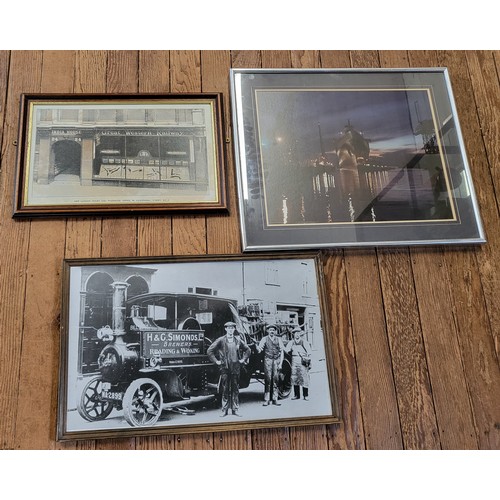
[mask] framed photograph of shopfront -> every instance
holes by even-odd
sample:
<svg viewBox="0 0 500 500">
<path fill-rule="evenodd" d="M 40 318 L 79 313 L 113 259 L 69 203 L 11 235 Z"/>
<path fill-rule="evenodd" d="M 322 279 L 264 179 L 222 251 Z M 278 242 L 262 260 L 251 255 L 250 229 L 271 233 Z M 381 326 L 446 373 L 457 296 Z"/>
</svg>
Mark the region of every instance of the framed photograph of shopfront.
<svg viewBox="0 0 500 500">
<path fill-rule="evenodd" d="M 483 243 L 485 240 L 447 68 L 407 69 L 231 69 L 231 91 L 243 251 L 336 247 Z"/>
<path fill-rule="evenodd" d="M 106 214 L 118 215 L 133 212 L 158 212 L 226 209 L 224 151 L 222 137 L 222 98 L 220 93 L 202 94 L 80 95 L 22 95 L 21 100 L 14 216 L 21 217 Z"/>
<path fill-rule="evenodd" d="M 57 438 L 63 440 L 177 433 L 187 433 L 334 423 L 339 422 L 334 363 L 335 344 L 325 300 L 322 260 L 319 254 L 294 254 L 284 256 L 267 254 L 191 257 L 68 260 L 64 261 Z"/>
</svg>

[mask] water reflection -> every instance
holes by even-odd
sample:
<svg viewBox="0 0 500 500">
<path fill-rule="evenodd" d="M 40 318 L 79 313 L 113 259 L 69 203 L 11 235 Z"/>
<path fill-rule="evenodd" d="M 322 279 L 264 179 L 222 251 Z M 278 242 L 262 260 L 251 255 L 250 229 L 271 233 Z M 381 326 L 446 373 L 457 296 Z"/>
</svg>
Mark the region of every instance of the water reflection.
<svg viewBox="0 0 500 500">
<path fill-rule="evenodd" d="M 437 174 L 432 177 L 429 169 L 412 169 L 361 164 L 355 170 L 338 168 L 334 171 L 310 172 L 303 168 L 297 183 L 297 176 L 284 178 L 279 188 L 282 194 L 279 220 L 274 219 L 270 210 L 271 222 L 285 224 L 360 222 L 374 222 L 400 220 L 425 220 L 441 218 L 451 218 L 451 209 L 448 203 L 448 197 Z M 272 199 L 268 206 L 272 208 Z"/>
</svg>

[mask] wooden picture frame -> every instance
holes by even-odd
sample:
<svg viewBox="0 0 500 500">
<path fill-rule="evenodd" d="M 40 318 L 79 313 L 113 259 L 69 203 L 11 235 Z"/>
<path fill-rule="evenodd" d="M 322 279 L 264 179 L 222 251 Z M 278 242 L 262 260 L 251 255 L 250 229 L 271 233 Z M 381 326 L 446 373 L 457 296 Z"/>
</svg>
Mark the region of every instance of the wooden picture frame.
<svg viewBox="0 0 500 500">
<path fill-rule="evenodd" d="M 13 217 L 87 216 L 92 215 L 123 215 L 133 213 L 160 213 L 180 211 L 201 211 L 226 209 L 225 158 L 223 143 L 222 96 L 219 92 L 194 94 L 22 94 L 20 105 L 20 118 L 14 210 Z"/>
<path fill-rule="evenodd" d="M 334 362 L 335 344 L 325 295 L 322 256 L 318 254 L 263 255 L 241 255 L 88 259 L 64 260 L 57 440 L 64 440 L 178 433 L 188 433 L 334 423 L 339 421 Z M 238 398 L 232 400 L 227 372 L 236 364 L 238 368 Z M 235 344 L 222 344 L 233 324 Z M 235 345 L 235 358 L 231 362 L 230 345 Z"/>
<path fill-rule="evenodd" d="M 286 250 L 337 247 L 485 243 L 485 238 L 447 70 L 443 68 L 411 68 L 404 69 L 231 69 L 231 90 L 243 251 Z"/>
</svg>

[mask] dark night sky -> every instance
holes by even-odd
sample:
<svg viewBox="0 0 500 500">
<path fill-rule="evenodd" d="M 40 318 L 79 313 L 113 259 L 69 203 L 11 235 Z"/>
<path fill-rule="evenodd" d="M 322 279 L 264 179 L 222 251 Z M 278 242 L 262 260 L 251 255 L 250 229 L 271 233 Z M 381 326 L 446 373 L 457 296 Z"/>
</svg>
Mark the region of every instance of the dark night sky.
<svg viewBox="0 0 500 500">
<path fill-rule="evenodd" d="M 262 147 L 277 141 L 287 142 L 291 139 L 296 141 L 303 160 L 317 155 L 320 150 L 318 123 L 320 123 L 324 146 L 326 151 L 332 150 L 333 140 L 344 128 L 348 121 L 370 141 L 371 154 L 376 156 L 396 150 L 413 152 L 422 146 L 421 136 L 414 136 L 413 131 L 418 125 L 418 119 L 422 121 L 432 119 L 427 92 L 421 90 L 403 91 L 302 91 L 258 91 L 259 119 Z M 418 118 L 414 102 L 418 102 Z"/>
</svg>

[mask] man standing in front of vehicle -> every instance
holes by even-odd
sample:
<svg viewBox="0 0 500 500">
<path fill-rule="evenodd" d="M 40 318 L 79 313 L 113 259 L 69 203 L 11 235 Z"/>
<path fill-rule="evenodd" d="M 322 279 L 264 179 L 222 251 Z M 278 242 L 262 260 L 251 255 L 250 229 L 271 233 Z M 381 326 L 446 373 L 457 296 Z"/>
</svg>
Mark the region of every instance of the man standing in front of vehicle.
<svg viewBox="0 0 500 500">
<path fill-rule="evenodd" d="M 228 322 L 224 324 L 225 331 L 225 335 L 214 341 L 207 350 L 207 354 L 210 360 L 219 366 L 221 378 L 222 394 L 222 410 L 221 417 L 225 417 L 230 409 L 233 415 L 242 416 L 238 413 L 239 407 L 239 381 L 241 365 L 246 363 L 250 355 L 251 351 L 247 344 L 238 337 L 235 336 L 236 324 L 233 322 Z"/>
<path fill-rule="evenodd" d="M 278 330 L 276 325 L 271 324 L 267 326 L 266 331 L 267 335 L 262 338 L 257 348 L 258 353 L 264 351 L 264 364 L 265 386 L 264 402 L 262 406 L 268 406 L 271 401 L 273 405 L 280 406 L 278 402 L 278 387 L 279 371 L 281 370 L 284 358 L 284 346 L 281 337 L 277 336 Z"/>
</svg>

